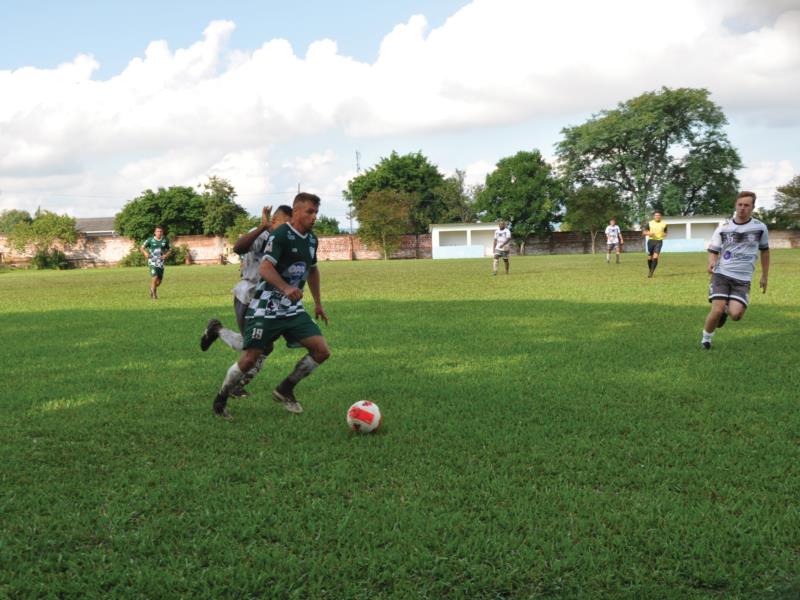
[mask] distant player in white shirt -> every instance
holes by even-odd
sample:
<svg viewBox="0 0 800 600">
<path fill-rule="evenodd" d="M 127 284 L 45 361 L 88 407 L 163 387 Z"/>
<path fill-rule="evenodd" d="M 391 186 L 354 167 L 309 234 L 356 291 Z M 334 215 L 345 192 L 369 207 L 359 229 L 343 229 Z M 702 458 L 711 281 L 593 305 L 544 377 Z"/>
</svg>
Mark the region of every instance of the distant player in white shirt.
<svg viewBox="0 0 800 600">
<path fill-rule="evenodd" d="M 607 263 L 610 263 L 611 252 L 616 249 L 616 263 L 619 264 L 620 260 L 621 248 L 624 242 L 620 227 L 616 223 L 615 219 L 611 217 L 609 224 L 604 231 L 607 238 Z"/>
<path fill-rule="evenodd" d="M 509 271 L 509 255 L 511 239 L 511 232 L 505 220 L 500 220 L 498 224 L 500 229 L 494 233 L 493 246 L 493 275 L 497 275 L 500 257 L 504 260 L 505 274 L 508 275 Z"/>
<path fill-rule="evenodd" d="M 708 271 L 711 275 L 708 298 L 711 303 L 711 309 L 705 321 L 701 344 L 704 349 L 710 350 L 715 329 L 723 326 L 729 316 L 735 322 L 742 318 L 748 305 L 750 288 L 759 252 L 761 265 L 760 289 L 766 294 L 770 262 L 767 225 L 752 217 L 756 197 L 755 193 L 742 191 L 737 197 L 735 217 L 716 228 L 708 249 L 709 253 Z"/>
<path fill-rule="evenodd" d="M 239 332 L 223 327 L 221 322 L 216 319 L 209 320 L 207 327 L 200 341 L 201 350 L 205 352 L 218 337 L 232 349 L 241 352 L 243 348 L 244 316 L 253 297 L 256 287 L 260 281 L 259 268 L 266 251 L 266 245 L 270 232 L 290 220 L 292 212 L 291 206 L 281 205 L 276 209 L 275 214 L 271 216 L 271 206 L 267 206 L 262 209 L 262 217 L 259 226 L 240 236 L 233 249 L 241 258 L 241 279 L 233 289 L 233 302 Z M 261 357 L 252 371 L 247 373 L 241 387 L 233 391 L 232 395 L 239 397 L 247 396 L 244 387 L 261 369 L 264 361 L 273 348 L 269 348 Z"/>
</svg>

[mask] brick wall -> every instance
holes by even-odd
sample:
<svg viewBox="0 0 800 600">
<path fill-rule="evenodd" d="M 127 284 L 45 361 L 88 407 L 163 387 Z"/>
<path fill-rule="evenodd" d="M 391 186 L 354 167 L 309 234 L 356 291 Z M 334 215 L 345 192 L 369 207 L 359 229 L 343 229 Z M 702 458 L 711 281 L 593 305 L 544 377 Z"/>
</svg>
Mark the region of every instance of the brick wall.
<svg viewBox="0 0 800 600">
<path fill-rule="evenodd" d="M 77 266 L 88 267 L 114 266 L 128 254 L 133 246 L 133 241 L 128 238 L 117 236 L 81 237 L 76 244 L 64 250 L 69 260 Z M 591 254 L 591 235 L 577 232 L 556 232 L 549 235 L 529 237 L 522 248 L 523 255 L 566 254 Z M 373 260 L 382 258 L 381 251 L 368 248 L 356 235 L 321 236 L 317 260 Z M 192 264 L 219 264 L 224 261 L 239 262 L 225 238 L 205 236 L 180 236 L 175 239 L 174 246 L 188 245 Z M 400 247 L 391 255 L 392 259 L 428 259 L 432 257 L 430 234 L 403 236 Z M 4 235 L 0 233 L 0 262 L 23 266 L 29 263 L 33 254 L 32 247 L 20 254 L 10 247 Z M 800 231 L 774 230 L 770 232 L 770 248 L 800 248 Z M 642 247 L 642 234 L 638 231 L 625 231 L 623 235 L 628 248 Z M 596 239 L 596 252 L 604 252 L 606 246 L 601 232 Z M 513 245 L 511 251 L 513 255 L 520 255 L 520 245 Z"/>
<path fill-rule="evenodd" d="M 383 258 L 381 251 L 369 248 L 356 235 L 321 236 L 318 252 L 318 260 L 367 260 Z M 400 247 L 390 257 L 396 259 L 421 258 L 431 258 L 432 254 L 431 247 L 431 238 L 430 234 L 403 236 Z"/>
</svg>

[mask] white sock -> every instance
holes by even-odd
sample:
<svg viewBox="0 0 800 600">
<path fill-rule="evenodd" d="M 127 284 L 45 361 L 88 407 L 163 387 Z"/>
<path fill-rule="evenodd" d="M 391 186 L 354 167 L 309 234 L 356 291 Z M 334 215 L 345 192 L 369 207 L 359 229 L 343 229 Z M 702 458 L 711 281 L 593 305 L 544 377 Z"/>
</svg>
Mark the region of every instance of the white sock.
<svg viewBox="0 0 800 600">
<path fill-rule="evenodd" d="M 703 332 L 702 339 L 703 342 L 711 342 L 715 332 L 709 333 L 704 330 Z"/>
<path fill-rule="evenodd" d="M 241 382 L 245 375 L 239 368 L 238 363 L 234 363 L 229 369 L 224 380 L 219 393 L 227 397 L 231 390 L 233 389 Z"/>
<path fill-rule="evenodd" d="M 499 262 L 496 258 L 493 262 L 493 272 L 497 273 Z"/>
<path fill-rule="evenodd" d="M 224 343 L 233 349 L 239 351 L 243 351 L 243 336 L 239 333 L 223 327 L 219 331 L 219 337 Z"/>
</svg>

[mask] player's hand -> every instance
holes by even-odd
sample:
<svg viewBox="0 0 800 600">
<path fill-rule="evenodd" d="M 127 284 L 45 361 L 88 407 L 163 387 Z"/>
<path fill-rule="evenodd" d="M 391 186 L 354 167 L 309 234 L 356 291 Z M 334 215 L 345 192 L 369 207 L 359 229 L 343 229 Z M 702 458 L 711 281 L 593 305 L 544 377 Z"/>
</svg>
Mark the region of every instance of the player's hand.
<svg viewBox="0 0 800 600">
<path fill-rule="evenodd" d="M 763 275 L 760 280 L 760 287 L 761 289 L 763 294 L 765 294 L 767 290 L 767 278 Z"/>
<path fill-rule="evenodd" d="M 268 227 L 271 221 L 271 217 L 272 205 L 267 205 L 262 208 L 261 227 Z"/>
<path fill-rule="evenodd" d="M 303 296 L 302 290 L 296 287 L 289 287 L 285 292 L 284 290 L 284 295 L 288 298 L 293 302 L 301 300 Z"/>
<path fill-rule="evenodd" d="M 715 265 L 709 265 L 707 268 L 707 273 L 709 274 L 713 274 Z"/>
<path fill-rule="evenodd" d="M 315 304 L 315 317 L 317 320 L 321 318 L 327 326 L 329 323 L 328 317 L 323 308 L 321 304 Z"/>
</svg>

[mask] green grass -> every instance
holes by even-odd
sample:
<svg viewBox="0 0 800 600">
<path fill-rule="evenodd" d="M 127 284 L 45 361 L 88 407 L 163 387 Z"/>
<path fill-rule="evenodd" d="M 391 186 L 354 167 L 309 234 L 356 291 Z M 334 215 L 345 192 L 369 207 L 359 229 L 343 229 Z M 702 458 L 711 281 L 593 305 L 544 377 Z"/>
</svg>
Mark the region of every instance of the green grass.
<svg viewBox="0 0 800 600">
<path fill-rule="evenodd" d="M 0 441 L 0 597 L 507 598 L 800 598 L 800 338 L 800 252 L 773 251 L 769 293 L 755 291 L 747 315 L 718 332 L 712 352 L 699 350 L 700 331 L 707 311 L 704 255 L 663 255 L 655 279 L 647 280 L 644 255 L 623 254 L 623 265 L 606 265 L 602 256 L 512 257 L 512 275 L 489 277 L 490 260 L 323 263 L 321 273 L 332 358 L 296 389 L 306 413 L 292 416 L 270 399 L 270 390 L 303 354 L 280 346 L 250 388 L 251 398 L 231 401 L 232 422 L 212 418 L 211 401 L 236 354 L 219 342 L 202 354 L 197 342 L 209 316 L 234 323 L 230 292 L 238 273 L 231 266 L 168 268 L 158 303 L 149 301 L 144 269 L 4 273 L 0 281 L 0 343 L 2 362 Z M 358 399 L 373 399 L 384 412 L 384 425 L 376 435 L 358 436 L 345 428 L 345 409 Z"/>
</svg>

